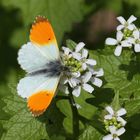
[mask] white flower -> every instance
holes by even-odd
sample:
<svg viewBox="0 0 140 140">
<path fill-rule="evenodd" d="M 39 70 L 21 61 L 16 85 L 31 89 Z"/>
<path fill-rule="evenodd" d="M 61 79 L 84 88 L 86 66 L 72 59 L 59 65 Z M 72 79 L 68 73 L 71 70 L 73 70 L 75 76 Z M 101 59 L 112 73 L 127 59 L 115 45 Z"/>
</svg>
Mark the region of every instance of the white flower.
<svg viewBox="0 0 140 140">
<path fill-rule="evenodd" d="M 103 137 L 103 140 L 120 140 L 119 136 L 121 136 L 124 132 L 125 134 L 125 128 L 123 127 L 117 130 L 115 126 L 109 126 L 109 130 L 111 134 L 109 134 Z"/>
<path fill-rule="evenodd" d="M 72 55 L 75 59 L 80 60 L 81 59 L 81 55 L 80 51 L 82 50 L 85 45 L 83 42 L 79 42 L 81 43 L 78 43 L 76 47 L 74 52 L 72 52 Z"/>
<path fill-rule="evenodd" d="M 73 57 L 78 60 L 82 62 L 82 67 L 84 71 L 86 69 L 88 65 L 91 66 L 93 66 L 97 64 L 96 60 L 92 59 L 87 59 L 88 55 L 88 51 L 85 49 L 82 48 L 86 45 L 82 42 L 81 42 L 76 46 L 75 50 L 76 51 L 72 53 Z"/>
<path fill-rule="evenodd" d="M 105 44 L 109 45 L 113 45 L 117 46 L 114 53 L 116 56 L 120 56 L 121 52 L 122 52 L 122 48 L 125 47 L 130 47 L 131 45 L 127 40 L 123 40 L 123 33 L 120 31 L 118 31 L 116 35 L 116 39 L 112 38 L 107 38 L 105 42 Z"/>
<path fill-rule="evenodd" d="M 123 108 L 122 108 L 115 112 L 112 108 L 111 106 L 108 106 L 105 108 L 106 110 L 109 114 L 105 115 L 104 118 L 106 120 L 110 120 L 114 118 L 115 117 L 118 122 L 121 122 L 122 126 L 125 126 L 126 124 L 126 122 L 121 116 L 125 115 L 127 113 L 125 109 Z"/>
<path fill-rule="evenodd" d="M 117 17 L 117 20 L 122 24 L 118 26 L 117 29 L 119 31 L 125 28 L 126 28 L 132 31 L 133 30 L 135 29 L 135 25 L 133 23 L 137 18 L 135 16 L 131 15 L 127 21 L 121 16 Z"/>
<path fill-rule="evenodd" d="M 69 48 L 63 47 L 62 46 L 62 50 L 65 52 L 63 54 L 69 57 L 73 56 L 72 55 L 71 52 L 72 52 Z"/>
<path fill-rule="evenodd" d="M 68 86 L 70 86 L 72 89 L 72 94 L 77 97 L 80 95 L 81 91 L 81 89 L 83 89 L 88 92 L 91 93 L 92 93 L 94 89 L 91 83 L 99 87 L 101 87 L 102 83 L 102 79 L 101 81 L 98 77 L 103 76 L 103 70 L 95 71 L 93 66 L 96 65 L 96 60 L 86 58 L 88 57 L 88 50 L 84 49 L 85 44 L 82 42 L 81 42 L 77 44 L 74 50 L 75 51 L 68 49 L 70 48 L 62 47 L 63 52 L 61 54 L 61 58 L 64 66 L 66 70 L 63 73 L 63 80 L 60 80 L 62 86 L 63 84 L 65 87 L 64 89 L 61 90 L 68 92 L 68 88 L 65 88 Z"/>
<path fill-rule="evenodd" d="M 134 45 L 134 51 L 136 52 L 140 52 L 140 32 L 137 28 L 137 30 L 134 30 L 132 35 L 134 35 L 127 40 Z"/>
<path fill-rule="evenodd" d="M 97 71 L 95 71 L 92 69 L 89 70 L 92 71 L 92 76 L 90 80 L 92 84 L 98 87 L 101 87 L 103 82 L 102 81 L 99 77 L 103 76 L 104 74 L 104 72 L 102 68 Z"/>
<path fill-rule="evenodd" d="M 83 75 L 82 76 L 80 79 L 80 83 L 76 86 L 75 87 L 73 90 L 72 94 L 77 97 L 80 95 L 81 89 L 82 88 L 86 91 L 90 93 L 92 93 L 94 89 L 89 83 L 88 85 L 88 81 L 91 79 L 92 73 L 91 72 L 87 72 Z"/>
</svg>

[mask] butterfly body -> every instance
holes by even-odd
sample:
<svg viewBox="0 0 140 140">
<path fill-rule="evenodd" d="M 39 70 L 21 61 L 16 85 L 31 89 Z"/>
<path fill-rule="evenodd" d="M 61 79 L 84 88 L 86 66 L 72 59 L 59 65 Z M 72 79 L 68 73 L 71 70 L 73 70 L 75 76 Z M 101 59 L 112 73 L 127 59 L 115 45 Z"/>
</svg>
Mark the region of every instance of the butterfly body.
<svg viewBox="0 0 140 140">
<path fill-rule="evenodd" d="M 63 71 L 65 67 L 63 66 L 60 60 L 53 60 L 55 61 L 50 61 L 50 62 L 45 65 L 47 66 L 45 66 L 41 69 L 30 73 L 27 75 L 31 76 L 38 75 L 42 75 L 42 74 L 47 76 L 48 77 L 58 77 Z"/>
<path fill-rule="evenodd" d="M 18 62 L 23 70 L 25 70 L 27 73 L 26 77 L 22 78 L 19 82 L 17 86 L 17 91 L 20 96 L 26 99 L 27 99 L 27 105 L 29 109 L 34 116 L 38 116 L 42 114 L 47 109 L 51 102 L 55 94 L 60 78 L 61 72 L 63 72 L 64 67 L 61 62 L 60 57 L 59 51 L 54 33 L 50 23 L 49 22 L 46 18 L 39 16 L 38 15 L 35 22 L 32 26 L 32 28 L 30 34 L 30 42 L 29 42 L 21 47 L 18 54 Z"/>
</svg>

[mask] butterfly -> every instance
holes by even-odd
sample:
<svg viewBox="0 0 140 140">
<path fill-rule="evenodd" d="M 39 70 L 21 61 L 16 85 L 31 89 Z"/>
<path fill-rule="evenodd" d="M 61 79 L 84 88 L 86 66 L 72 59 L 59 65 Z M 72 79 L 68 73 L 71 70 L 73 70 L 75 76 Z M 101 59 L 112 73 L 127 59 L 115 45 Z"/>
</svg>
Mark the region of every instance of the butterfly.
<svg viewBox="0 0 140 140">
<path fill-rule="evenodd" d="M 50 104 L 56 92 L 60 78 L 61 73 L 63 69 L 64 68 L 60 58 L 59 50 L 54 32 L 51 25 L 48 20 L 44 17 L 40 16 L 37 16 L 35 21 L 32 25 L 30 32 L 30 42 L 22 46 L 18 53 L 18 62 L 23 70 L 25 70 L 27 73 L 26 77 L 22 78 L 19 82 L 17 86 L 17 91 L 20 96 L 27 99 L 27 105 L 30 111 L 34 116 L 38 116 L 44 113 Z"/>
</svg>

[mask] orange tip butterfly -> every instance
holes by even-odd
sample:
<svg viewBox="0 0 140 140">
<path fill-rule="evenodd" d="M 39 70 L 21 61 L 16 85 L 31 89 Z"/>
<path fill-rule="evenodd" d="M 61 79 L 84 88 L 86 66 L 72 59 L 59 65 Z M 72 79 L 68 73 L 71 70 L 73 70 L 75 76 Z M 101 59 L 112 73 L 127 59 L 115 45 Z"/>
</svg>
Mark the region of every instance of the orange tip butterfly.
<svg viewBox="0 0 140 140">
<path fill-rule="evenodd" d="M 61 64 L 58 46 L 57 43 L 54 32 L 51 25 L 47 19 L 41 16 L 37 16 L 35 22 L 32 26 L 30 33 L 30 42 L 29 42 L 21 47 L 18 54 L 18 63 L 20 64 L 21 68 L 27 72 L 27 76 L 20 80 L 17 86 L 17 91 L 20 96 L 27 99 L 27 104 L 29 109 L 34 116 L 38 116 L 42 114 L 43 114 L 50 104 L 55 94 L 59 81 L 61 72 L 63 68 L 63 65 Z"/>
</svg>

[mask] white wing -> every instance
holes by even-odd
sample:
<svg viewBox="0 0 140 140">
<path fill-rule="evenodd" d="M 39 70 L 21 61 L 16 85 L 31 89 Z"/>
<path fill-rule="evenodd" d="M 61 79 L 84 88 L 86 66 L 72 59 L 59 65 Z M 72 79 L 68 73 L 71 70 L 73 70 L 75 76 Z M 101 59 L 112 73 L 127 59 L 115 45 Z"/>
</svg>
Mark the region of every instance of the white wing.
<svg viewBox="0 0 140 140">
<path fill-rule="evenodd" d="M 17 86 L 17 90 L 18 94 L 19 95 L 24 98 L 28 98 L 29 97 L 33 94 L 38 92 L 42 90 L 48 90 L 55 91 L 57 87 L 59 81 L 59 77 L 47 77 L 43 75 L 37 75 L 33 76 L 28 76 L 24 78 L 22 78 L 19 82 Z"/>
<path fill-rule="evenodd" d="M 59 54 L 58 47 L 57 47 L 53 44 L 49 44 L 49 46 L 45 46 L 41 47 L 40 45 L 40 47 L 35 45 L 30 42 L 26 44 L 22 46 L 23 47 L 19 50 L 18 57 L 18 61 L 22 68 L 23 69 L 27 72 L 29 73 L 35 71 L 45 68 L 47 63 L 53 60 L 59 59 Z"/>
</svg>

